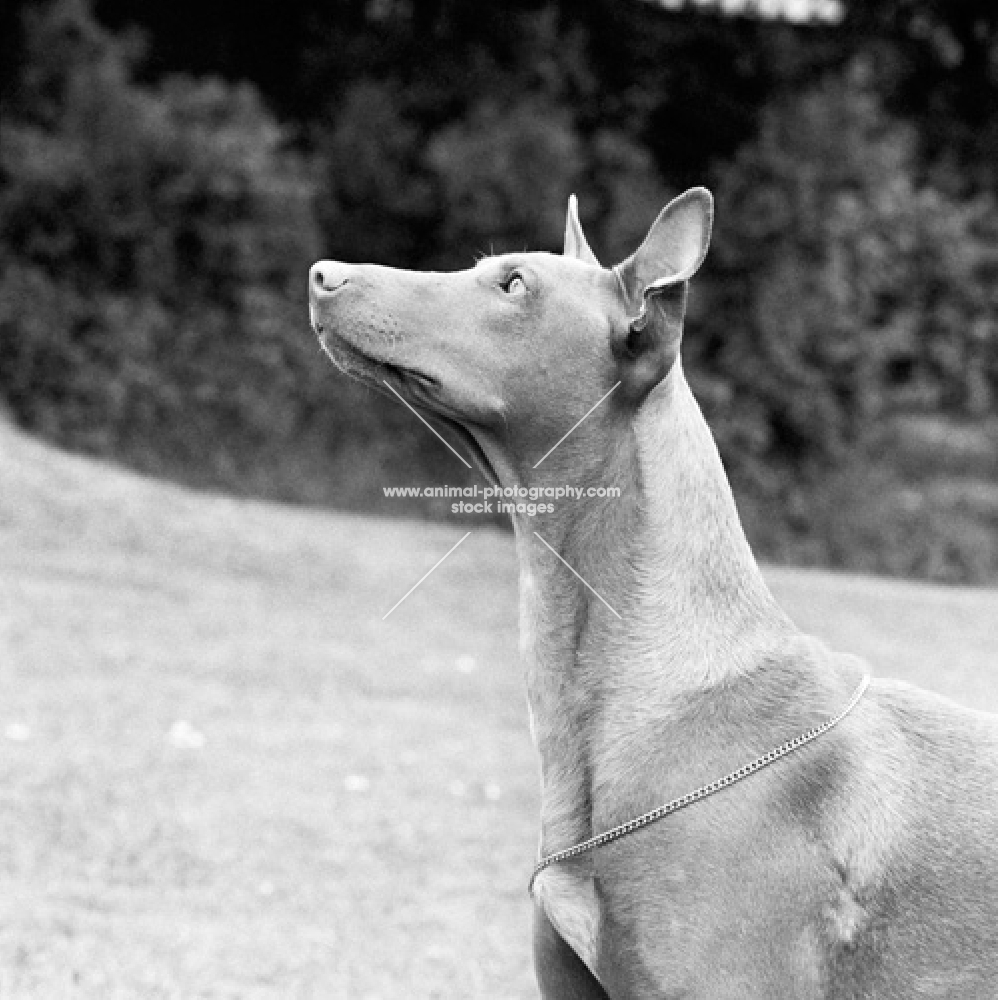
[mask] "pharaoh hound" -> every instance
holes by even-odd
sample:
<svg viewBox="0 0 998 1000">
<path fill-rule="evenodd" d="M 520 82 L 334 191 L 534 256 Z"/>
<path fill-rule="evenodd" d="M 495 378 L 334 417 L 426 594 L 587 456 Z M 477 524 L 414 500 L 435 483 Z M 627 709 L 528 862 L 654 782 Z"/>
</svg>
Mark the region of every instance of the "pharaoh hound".
<svg viewBox="0 0 998 1000">
<path fill-rule="evenodd" d="M 917 998 L 998 998 L 998 719 L 897 681 L 867 678 L 864 664 L 799 632 L 770 595 L 744 536 L 713 438 L 685 379 L 679 354 L 689 282 L 706 257 L 713 217 L 712 196 L 702 188 L 688 191 L 665 207 L 634 254 L 611 269 L 601 267 L 584 236 L 571 198 L 563 254 L 521 253 L 484 258 L 469 270 L 436 274 L 321 260 L 309 273 L 311 320 L 325 350 L 342 370 L 381 389 L 386 385 L 471 453 L 494 484 L 529 488 L 561 484 L 622 486 L 620 500 L 584 499 L 513 517 L 520 570 L 521 630 L 531 729 L 541 764 L 540 860 L 531 883 L 535 972 L 545 1000 L 660 998 L 691 1000 L 913 1000 Z"/>
</svg>

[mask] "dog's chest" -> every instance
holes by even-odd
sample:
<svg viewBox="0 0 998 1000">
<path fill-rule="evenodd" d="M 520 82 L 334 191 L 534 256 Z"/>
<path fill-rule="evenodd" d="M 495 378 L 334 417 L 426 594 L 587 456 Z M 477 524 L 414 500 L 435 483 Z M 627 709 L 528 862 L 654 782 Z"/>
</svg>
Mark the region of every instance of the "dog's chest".
<svg viewBox="0 0 998 1000">
<path fill-rule="evenodd" d="M 592 865 L 576 860 L 546 869 L 536 879 L 534 893 L 550 922 L 612 996 L 632 998 L 657 997 L 722 998 L 738 995 L 739 1000 L 806 1000 L 824 996 L 821 984 L 828 902 L 824 889 L 807 877 L 815 862 L 785 845 L 776 858 L 763 858 L 739 838 L 710 840 L 696 821 L 679 822 L 681 837 L 665 838 L 656 831 L 645 835 L 644 841 L 605 847 L 598 880 L 593 878 Z M 731 983 L 741 983 L 741 993 L 728 992 Z"/>
<path fill-rule="evenodd" d="M 600 911 L 593 879 L 588 875 L 557 868 L 549 868 L 538 874 L 533 887 L 534 897 L 555 929 L 595 975 L 599 945 Z"/>
</svg>

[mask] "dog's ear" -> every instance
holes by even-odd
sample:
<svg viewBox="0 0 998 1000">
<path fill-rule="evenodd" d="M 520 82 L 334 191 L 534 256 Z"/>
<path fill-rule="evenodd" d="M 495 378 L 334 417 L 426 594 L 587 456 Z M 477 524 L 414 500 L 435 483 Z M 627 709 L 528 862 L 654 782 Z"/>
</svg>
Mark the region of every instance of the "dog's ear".
<svg viewBox="0 0 998 1000">
<path fill-rule="evenodd" d="M 688 190 L 666 206 L 652 225 L 643 243 L 633 255 L 613 269 L 619 278 L 629 319 L 626 331 L 614 341 L 614 350 L 624 369 L 622 381 L 643 394 L 664 378 L 678 357 L 684 319 L 689 280 L 701 266 L 708 250 L 713 220 L 713 200 L 709 191 L 700 187 Z"/>
<path fill-rule="evenodd" d="M 566 225 L 563 255 L 573 257 L 587 263 L 599 266 L 599 262 L 589 245 L 584 235 L 578 214 L 576 197 L 573 193 L 569 198 Z"/>
</svg>

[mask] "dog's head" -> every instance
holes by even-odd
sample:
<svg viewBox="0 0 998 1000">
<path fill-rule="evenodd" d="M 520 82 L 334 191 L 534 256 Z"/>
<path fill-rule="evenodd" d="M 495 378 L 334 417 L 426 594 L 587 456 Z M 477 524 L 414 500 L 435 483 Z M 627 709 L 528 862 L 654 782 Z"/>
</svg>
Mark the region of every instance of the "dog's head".
<svg viewBox="0 0 998 1000">
<path fill-rule="evenodd" d="M 375 265 L 319 261 L 311 270 L 309 282 L 311 321 L 327 353 L 342 370 L 381 389 L 390 389 L 419 410 L 452 427 L 479 458 L 498 468 L 516 468 L 535 459 L 608 393 L 613 397 L 587 434 L 604 422 L 624 419 L 673 368 L 679 353 L 688 283 L 706 255 L 712 223 L 712 199 L 704 188 L 688 191 L 664 208 L 635 254 L 608 270 L 600 266 L 581 229 L 574 197 L 569 202 L 564 254 L 520 253 L 485 258 L 468 270 L 444 273 L 407 271 Z"/>
</svg>

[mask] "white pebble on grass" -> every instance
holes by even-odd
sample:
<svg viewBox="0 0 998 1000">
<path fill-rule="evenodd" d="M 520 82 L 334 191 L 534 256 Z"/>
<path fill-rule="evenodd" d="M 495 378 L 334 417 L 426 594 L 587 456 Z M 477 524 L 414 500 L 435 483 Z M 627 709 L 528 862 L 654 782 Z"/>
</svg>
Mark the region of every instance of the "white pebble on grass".
<svg viewBox="0 0 998 1000">
<path fill-rule="evenodd" d="M 199 749 L 204 747 L 206 740 L 204 734 L 194 727 L 189 721 L 181 719 L 173 723 L 167 735 L 169 742 L 175 747 L 182 749 Z"/>
<path fill-rule="evenodd" d="M 474 657 L 469 655 L 460 655 L 455 662 L 455 667 L 459 672 L 466 673 L 473 673 L 477 668 L 477 663 Z"/>
</svg>

